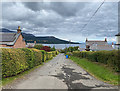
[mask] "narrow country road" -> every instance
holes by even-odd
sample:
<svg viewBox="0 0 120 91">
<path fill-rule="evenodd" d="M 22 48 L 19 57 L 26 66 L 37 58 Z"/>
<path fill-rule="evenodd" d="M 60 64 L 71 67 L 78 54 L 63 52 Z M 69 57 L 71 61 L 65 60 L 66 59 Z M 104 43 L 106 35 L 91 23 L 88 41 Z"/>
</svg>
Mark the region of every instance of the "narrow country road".
<svg viewBox="0 0 120 91">
<path fill-rule="evenodd" d="M 70 60 L 65 58 L 64 54 L 59 54 L 57 56 L 47 63 L 46 63 L 42 66 L 34 70 L 34 71 L 27 75 L 23 78 L 14 82 L 11 84 L 4 87 L 2 88 L 7 89 L 112 89 L 117 88 L 117 87 L 110 85 L 95 79 L 95 78 L 90 75 L 80 67 L 76 64 Z"/>
</svg>

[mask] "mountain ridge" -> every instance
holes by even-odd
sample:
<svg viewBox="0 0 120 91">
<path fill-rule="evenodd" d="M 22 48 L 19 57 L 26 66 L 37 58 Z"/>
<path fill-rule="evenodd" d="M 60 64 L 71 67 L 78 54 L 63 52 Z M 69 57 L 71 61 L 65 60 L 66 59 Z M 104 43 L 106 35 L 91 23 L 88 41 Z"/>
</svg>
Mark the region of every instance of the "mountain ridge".
<svg viewBox="0 0 120 91">
<path fill-rule="evenodd" d="M 36 37 L 35 35 L 28 33 L 26 33 L 22 32 L 22 34 L 27 44 L 28 43 L 34 43 L 35 40 L 37 42 L 35 43 L 48 44 L 81 44 L 77 42 L 72 42 L 64 40 L 57 38 L 54 36 L 38 36 Z M 0 30 L 1 32 L 5 32 L 16 33 L 15 31 L 12 31 L 8 29 L 4 28 L 3 28 L 1 29 Z"/>
</svg>

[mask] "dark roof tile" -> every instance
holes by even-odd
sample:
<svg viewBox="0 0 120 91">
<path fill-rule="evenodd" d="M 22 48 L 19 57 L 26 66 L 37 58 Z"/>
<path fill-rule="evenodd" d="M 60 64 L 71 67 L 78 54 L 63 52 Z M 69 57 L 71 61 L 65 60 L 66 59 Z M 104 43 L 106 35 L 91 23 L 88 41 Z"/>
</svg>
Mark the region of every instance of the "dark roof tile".
<svg viewBox="0 0 120 91">
<path fill-rule="evenodd" d="M 15 40 L 16 38 L 16 33 L 0 33 L 0 36 L 2 36 L 2 38 L 0 38 L 0 41 L 5 42 L 11 42 Z"/>
<path fill-rule="evenodd" d="M 120 36 L 120 31 L 119 33 L 114 36 Z"/>
</svg>

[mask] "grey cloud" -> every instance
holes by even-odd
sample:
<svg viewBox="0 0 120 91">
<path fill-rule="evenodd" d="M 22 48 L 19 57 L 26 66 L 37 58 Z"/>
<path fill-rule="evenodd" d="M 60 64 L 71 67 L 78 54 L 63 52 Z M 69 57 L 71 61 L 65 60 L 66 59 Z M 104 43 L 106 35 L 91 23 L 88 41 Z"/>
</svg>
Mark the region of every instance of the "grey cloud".
<svg viewBox="0 0 120 91">
<path fill-rule="evenodd" d="M 28 8 L 34 11 L 38 11 L 42 9 L 43 7 L 43 3 L 42 2 L 38 3 L 40 2 L 24 2 L 23 4 Z"/>
<path fill-rule="evenodd" d="M 50 2 L 52 3 L 46 2 L 28 2 L 26 3 L 27 2 L 23 3 L 26 7 L 34 11 L 39 11 L 43 9 L 53 10 L 62 16 L 75 16 L 77 12 L 78 11 L 82 9 L 83 9 L 83 8 L 85 5 L 85 3 L 81 2 L 83 3 L 80 3 L 76 2 L 78 3 L 74 2 Z"/>
<path fill-rule="evenodd" d="M 80 11 L 78 10 L 84 7 L 84 4 L 78 3 L 66 3 L 68 2 L 64 3 L 60 2 L 61 3 L 58 2 L 56 3 L 52 3 L 51 8 L 61 15 L 64 16 L 75 16 L 77 11 Z"/>
<path fill-rule="evenodd" d="M 96 38 L 96 37 L 100 38 L 107 37 L 114 37 L 118 29 L 117 26 L 117 20 L 118 22 L 117 13 L 118 15 L 117 8 L 117 4 L 115 3 L 105 3 L 95 16 L 93 18 L 89 24 L 84 28 L 86 29 L 81 30 L 85 23 L 86 24 L 93 13 L 97 8 L 100 4 L 100 2 L 96 3 L 74 3 L 72 2 L 68 3 L 63 2 L 59 3 L 51 2 L 32 3 L 34 2 L 28 3 L 30 2 L 25 2 L 23 3 L 9 3 L 4 3 L 3 8 L 2 14 L 3 16 L 3 27 L 5 27 L 14 30 L 20 25 L 22 27 L 23 31 L 28 33 L 32 33 L 38 36 L 38 35 L 42 36 L 43 35 L 53 35 L 62 38 L 75 41 L 84 41 L 85 39 L 85 37 L 92 38 Z"/>
</svg>

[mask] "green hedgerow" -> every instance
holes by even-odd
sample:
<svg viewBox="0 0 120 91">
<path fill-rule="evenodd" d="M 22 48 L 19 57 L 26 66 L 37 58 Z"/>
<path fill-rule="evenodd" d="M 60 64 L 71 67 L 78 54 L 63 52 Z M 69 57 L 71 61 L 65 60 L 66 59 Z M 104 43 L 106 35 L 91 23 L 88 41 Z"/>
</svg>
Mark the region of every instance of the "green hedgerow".
<svg viewBox="0 0 120 91">
<path fill-rule="evenodd" d="M 2 76 L 3 78 L 16 75 L 19 73 L 23 72 L 24 71 L 32 68 L 41 64 L 47 60 L 51 59 L 57 54 L 56 52 L 58 51 L 49 52 L 45 52 L 45 51 L 32 48 L 33 49 L 26 48 L 10 49 L 2 48 Z"/>
</svg>

